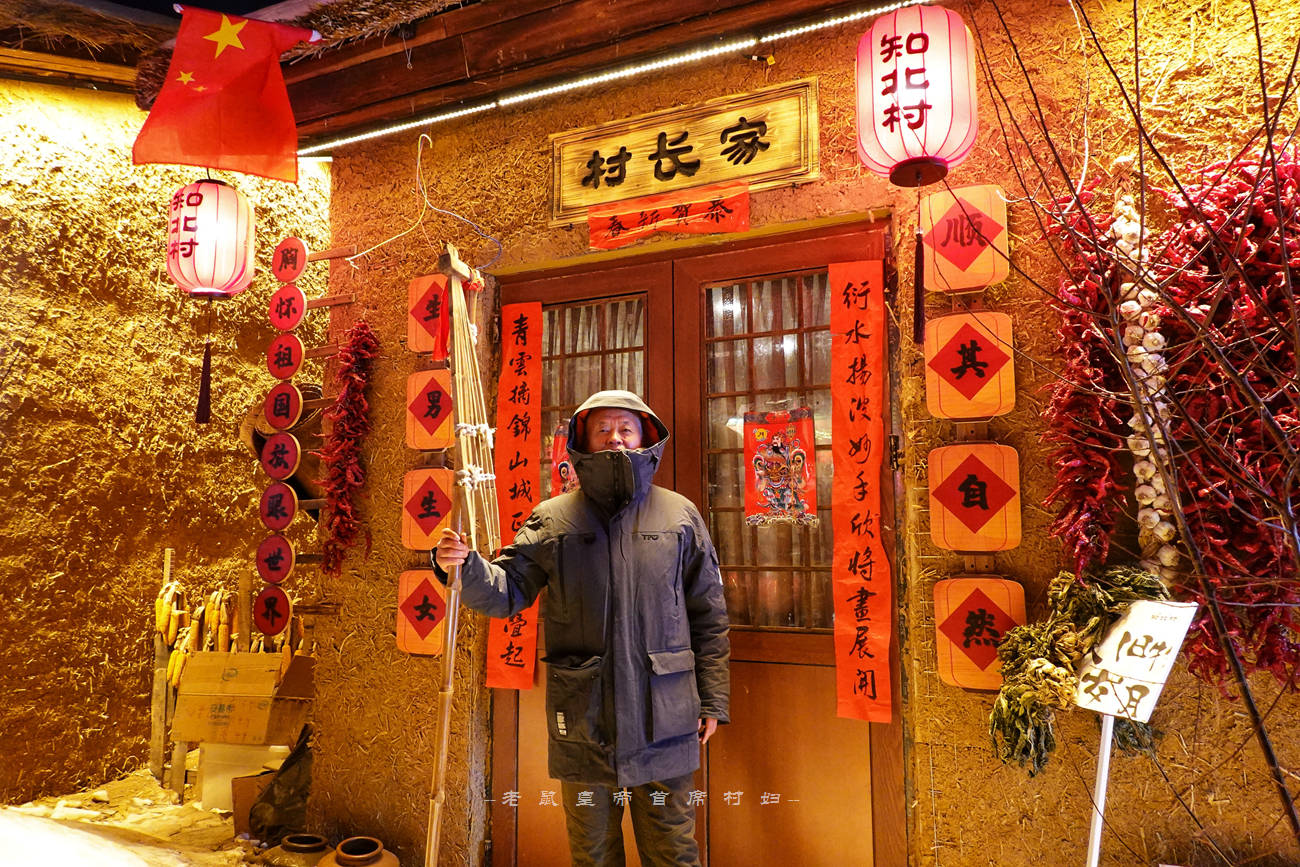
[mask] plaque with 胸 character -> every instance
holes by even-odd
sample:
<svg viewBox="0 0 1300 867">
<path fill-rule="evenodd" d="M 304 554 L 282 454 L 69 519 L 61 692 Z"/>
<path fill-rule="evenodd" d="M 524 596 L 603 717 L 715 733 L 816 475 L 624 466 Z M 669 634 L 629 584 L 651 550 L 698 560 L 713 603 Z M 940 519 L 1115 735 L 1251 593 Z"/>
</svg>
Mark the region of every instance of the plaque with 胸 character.
<svg viewBox="0 0 1300 867">
<path fill-rule="evenodd" d="M 402 539 L 405 547 L 415 550 L 429 550 L 435 547 L 440 530 L 450 525 L 453 489 L 455 479 L 454 472 L 449 469 L 419 469 L 407 473 L 404 479 L 402 522 Z"/>
<path fill-rule="evenodd" d="M 265 636 L 272 636 L 279 634 L 288 624 L 292 613 L 290 601 L 284 590 L 276 585 L 267 585 L 262 589 L 254 600 L 252 613 L 254 624 Z"/>
<path fill-rule="evenodd" d="M 303 398 L 299 389 L 291 383 L 283 382 L 273 388 L 268 394 L 264 402 L 264 416 L 268 424 L 277 430 L 282 431 L 294 426 L 300 420 L 303 408 Z"/>
<path fill-rule="evenodd" d="M 286 333 L 278 336 L 269 344 L 266 355 L 266 364 L 268 372 L 278 380 L 287 380 L 293 377 L 299 369 L 304 358 L 304 347 L 301 340 L 296 334 Z"/>
<path fill-rule="evenodd" d="M 936 317 L 928 321 L 924 343 L 927 409 L 936 418 L 961 419 L 989 418 L 1011 412 L 1015 403 L 1012 327 L 1010 315 L 991 311 L 980 311 Z"/>
<path fill-rule="evenodd" d="M 272 272 L 278 281 L 282 283 L 288 283 L 297 279 L 302 273 L 308 262 L 309 251 L 304 241 L 295 237 L 287 237 L 275 247 L 272 262 Z"/>
<path fill-rule="evenodd" d="M 292 487 L 281 481 L 273 482 L 264 492 L 260 502 L 259 513 L 263 524 L 269 529 L 276 532 L 286 529 L 292 522 L 296 514 L 298 504 L 297 495 Z"/>
<path fill-rule="evenodd" d="M 451 321 L 448 279 L 441 275 L 429 275 L 415 278 L 408 286 L 408 304 L 407 349 L 419 353 L 432 353 L 433 359 L 440 360 L 447 358 Z"/>
<path fill-rule="evenodd" d="M 275 534 L 268 537 L 259 545 L 256 555 L 256 566 L 259 576 L 265 581 L 276 584 L 280 583 L 292 572 L 295 562 L 295 553 L 292 545 L 283 535 Z"/>
<path fill-rule="evenodd" d="M 994 552 L 1013 548 L 1020 544 L 1021 528 L 1018 453 L 1013 448 L 989 442 L 977 442 L 941 447 L 929 451 L 928 463 L 931 537 L 936 546 L 948 550 L 967 552 Z"/>
<path fill-rule="evenodd" d="M 266 439 L 260 452 L 260 462 L 263 469 L 271 479 L 283 481 L 291 477 L 297 470 L 301 457 L 301 450 L 298 440 L 293 435 L 286 432 L 277 432 Z"/>
<path fill-rule="evenodd" d="M 444 640 L 446 607 L 445 589 L 437 579 L 434 572 L 426 569 L 405 571 L 399 576 L 397 631 L 398 648 L 407 653 L 425 655 L 441 655 Z"/>
<path fill-rule="evenodd" d="M 451 370 L 443 369 L 420 371 L 408 376 L 407 384 L 406 444 L 409 448 L 423 450 L 450 449 L 455 440 L 451 394 Z"/>
<path fill-rule="evenodd" d="M 293 283 L 285 283 L 271 296 L 268 306 L 268 317 L 273 326 L 279 331 L 292 331 L 303 321 L 307 310 L 305 294 Z"/>
<path fill-rule="evenodd" d="M 937 667 L 941 680 L 949 685 L 976 690 L 996 690 L 1002 682 L 996 649 L 1009 630 L 1026 622 L 1023 587 L 1016 582 L 989 575 L 956 577 L 935 582 L 934 590 Z"/>
<path fill-rule="evenodd" d="M 920 216 L 926 287 L 937 292 L 964 292 L 977 290 L 1005 280 L 1009 270 L 1006 203 L 997 185 L 979 185 L 935 193 L 922 199 Z"/>
</svg>

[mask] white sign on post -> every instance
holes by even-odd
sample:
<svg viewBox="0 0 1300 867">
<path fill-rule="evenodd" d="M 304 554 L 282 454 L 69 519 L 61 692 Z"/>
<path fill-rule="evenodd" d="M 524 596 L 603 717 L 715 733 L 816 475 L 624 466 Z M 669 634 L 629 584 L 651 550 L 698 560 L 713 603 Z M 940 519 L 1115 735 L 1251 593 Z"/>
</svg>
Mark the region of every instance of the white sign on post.
<svg viewBox="0 0 1300 867">
<path fill-rule="evenodd" d="M 1197 609 L 1197 604 L 1142 600 L 1133 603 L 1125 614 L 1114 624 L 1094 651 L 1080 666 L 1076 702 L 1078 706 L 1098 712 L 1144 723 L 1148 722 Z"/>
</svg>

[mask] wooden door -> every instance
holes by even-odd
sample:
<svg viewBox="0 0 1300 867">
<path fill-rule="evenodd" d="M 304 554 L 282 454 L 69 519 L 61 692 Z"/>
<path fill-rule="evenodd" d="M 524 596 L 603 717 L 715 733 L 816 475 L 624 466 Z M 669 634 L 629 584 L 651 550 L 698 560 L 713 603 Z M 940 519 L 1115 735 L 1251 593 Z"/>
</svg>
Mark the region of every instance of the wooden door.
<svg viewBox="0 0 1300 867">
<path fill-rule="evenodd" d="M 719 552 L 732 627 L 732 724 L 721 728 L 704 752 L 695 787 L 705 793 L 696 824 L 706 864 L 906 864 L 900 707 L 891 726 L 836 719 L 830 593 L 829 287 L 826 267 L 833 262 L 884 257 L 884 226 L 860 223 L 719 247 L 610 268 L 597 266 L 503 281 L 503 301 L 541 300 L 558 323 L 560 307 L 644 291 L 650 318 L 667 317 L 662 327 L 646 324 L 646 399 L 672 430 L 667 465 L 656 480 L 692 499 L 706 517 Z M 568 864 L 561 807 L 540 807 L 535 789 L 545 784 L 545 729 L 540 688 L 521 694 L 495 692 L 493 792 L 519 791 L 517 810 L 494 803 L 492 822 L 493 864 Z M 745 524 L 739 428 L 745 409 L 810 407 L 814 410 L 820 527 L 757 527 Z M 882 479 L 882 514 L 893 514 L 892 479 Z M 573 409 L 558 403 L 546 408 L 558 417 Z M 628 830 L 629 864 L 637 863 Z M 897 685 L 897 640 L 891 661 Z"/>
</svg>

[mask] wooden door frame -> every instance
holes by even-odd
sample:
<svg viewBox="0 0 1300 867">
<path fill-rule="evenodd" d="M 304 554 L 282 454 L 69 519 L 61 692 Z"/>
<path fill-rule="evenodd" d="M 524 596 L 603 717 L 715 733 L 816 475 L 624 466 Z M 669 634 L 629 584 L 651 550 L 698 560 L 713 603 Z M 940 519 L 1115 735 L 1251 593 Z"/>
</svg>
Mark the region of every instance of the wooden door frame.
<svg viewBox="0 0 1300 867">
<path fill-rule="evenodd" d="M 664 470 L 673 487 L 701 507 L 701 460 L 699 448 L 676 449 L 676 443 L 699 443 L 703 435 L 701 408 L 683 406 L 677 397 L 679 381 L 696 383 L 688 390 L 697 395 L 703 369 L 702 308 L 699 285 L 715 274 L 733 278 L 823 266 L 835 262 L 889 257 L 888 221 L 877 214 L 846 220 L 842 218 L 783 233 L 770 230 L 757 237 L 736 236 L 724 243 L 675 245 L 624 257 L 599 256 L 500 275 L 500 303 L 541 300 L 546 303 L 592 300 L 624 294 L 611 289 L 635 284 L 635 280 L 667 279 L 672 287 L 673 304 L 656 306 L 647 301 L 646 364 L 647 400 L 674 433 Z M 871 724 L 870 753 L 874 866 L 905 867 L 908 858 L 899 633 L 897 616 L 891 620 L 890 668 L 894 707 L 898 710 L 889 724 Z M 784 661 L 834 665 L 831 635 L 732 629 L 732 658 L 741 661 Z M 519 700 L 516 690 L 492 690 L 492 767 L 489 777 L 495 791 L 517 788 Z M 494 799 L 489 817 L 492 865 L 517 865 L 517 818 L 514 810 Z M 897 550 L 901 523 L 896 496 L 896 472 L 885 463 L 881 477 L 882 514 L 895 516 L 891 527 L 882 529 L 882 541 L 890 556 Z M 651 340 L 669 334 L 675 348 L 695 346 L 695 352 L 675 353 L 672 376 L 657 384 L 650 362 Z M 891 326 L 886 356 L 891 371 L 896 369 L 897 331 Z M 890 562 L 896 591 L 899 586 L 897 562 Z"/>
</svg>

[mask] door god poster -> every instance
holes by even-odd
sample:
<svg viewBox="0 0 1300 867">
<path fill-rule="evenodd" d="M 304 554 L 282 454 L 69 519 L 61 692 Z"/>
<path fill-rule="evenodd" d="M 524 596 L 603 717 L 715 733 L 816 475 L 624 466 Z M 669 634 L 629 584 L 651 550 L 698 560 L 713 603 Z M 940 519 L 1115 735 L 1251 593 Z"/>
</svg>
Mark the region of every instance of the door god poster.
<svg viewBox="0 0 1300 867">
<path fill-rule="evenodd" d="M 810 408 L 803 407 L 790 411 L 748 412 L 744 413 L 745 513 L 747 525 L 756 526 L 784 523 L 814 526 L 818 525 L 816 494 L 814 426 Z"/>
</svg>

